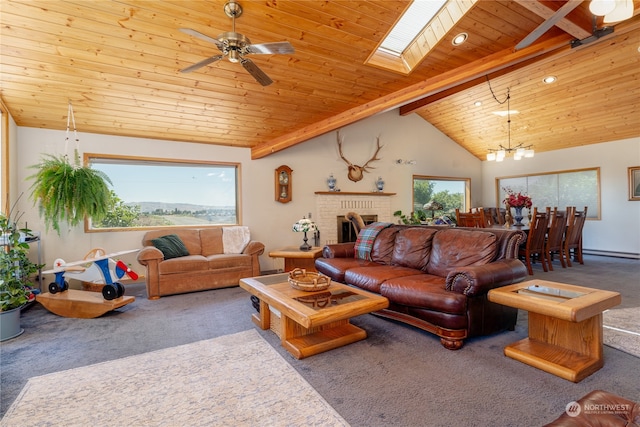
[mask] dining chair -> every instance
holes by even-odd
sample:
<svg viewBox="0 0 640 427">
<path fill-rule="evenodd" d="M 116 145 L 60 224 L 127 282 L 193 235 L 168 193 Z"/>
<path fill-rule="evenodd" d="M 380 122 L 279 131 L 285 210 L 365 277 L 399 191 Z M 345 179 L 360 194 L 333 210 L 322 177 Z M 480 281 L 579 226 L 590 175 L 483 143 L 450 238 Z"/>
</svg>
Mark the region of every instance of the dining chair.
<svg viewBox="0 0 640 427">
<path fill-rule="evenodd" d="M 564 251 L 568 267 L 572 267 L 571 256 L 573 253 L 574 260 L 580 264 L 584 264 L 582 250 L 582 234 L 587 214 L 587 206 L 585 206 L 583 211 L 577 211 L 575 207 L 572 207 L 572 215 L 567 212 L 568 218 L 568 225 L 564 241 Z"/>
<path fill-rule="evenodd" d="M 566 268 L 566 264 L 564 254 L 564 237 L 567 226 L 567 219 L 565 211 L 559 211 L 557 207 L 554 207 L 550 217 L 546 241 L 545 254 L 550 271 L 553 271 L 553 260 L 556 255 L 559 257 L 562 268 Z"/>
<path fill-rule="evenodd" d="M 456 214 L 457 226 L 461 227 L 486 228 L 486 221 L 484 217 L 484 210 L 481 208 L 476 208 L 474 212 L 465 213 L 456 208 Z"/>
<path fill-rule="evenodd" d="M 499 212 L 497 208 L 493 207 L 483 207 L 484 214 L 485 220 L 487 227 L 490 227 L 494 225 L 500 225 L 501 223 L 500 224 Z"/>
<path fill-rule="evenodd" d="M 545 252 L 545 241 L 550 215 L 550 208 L 546 207 L 545 212 L 539 212 L 534 208 L 530 224 L 526 242 L 519 250 L 519 256 L 526 264 L 529 275 L 533 275 L 532 262 L 539 258 L 544 271 L 548 272 L 547 263 L 547 258 Z"/>
</svg>

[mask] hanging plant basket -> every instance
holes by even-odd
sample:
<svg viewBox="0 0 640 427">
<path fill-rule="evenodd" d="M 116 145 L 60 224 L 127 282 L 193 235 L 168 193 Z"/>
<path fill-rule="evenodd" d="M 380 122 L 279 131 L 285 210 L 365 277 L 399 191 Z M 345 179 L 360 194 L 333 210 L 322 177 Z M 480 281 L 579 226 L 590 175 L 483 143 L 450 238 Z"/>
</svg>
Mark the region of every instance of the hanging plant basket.
<svg viewBox="0 0 640 427">
<path fill-rule="evenodd" d="M 86 217 L 98 221 L 104 217 L 109 209 L 110 191 L 108 185 L 112 184 L 108 176 L 103 172 L 81 165 L 78 149 L 78 141 L 71 104 L 69 104 L 69 112 L 67 124 L 67 144 L 69 137 L 69 118 L 73 122 L 76 145 L 72 163 L 66 154 L 62 156 L 47 155 L 39 164 L 29 167 L 38 171 L 27 178 L 33 180 L 31 199 L 38 204 L 40 216 L 44 218 L 47 229 L 53 228 L 60 235 L 60 223 L 65 222 L 71 226 L 76 226 Z"/>
</svg>

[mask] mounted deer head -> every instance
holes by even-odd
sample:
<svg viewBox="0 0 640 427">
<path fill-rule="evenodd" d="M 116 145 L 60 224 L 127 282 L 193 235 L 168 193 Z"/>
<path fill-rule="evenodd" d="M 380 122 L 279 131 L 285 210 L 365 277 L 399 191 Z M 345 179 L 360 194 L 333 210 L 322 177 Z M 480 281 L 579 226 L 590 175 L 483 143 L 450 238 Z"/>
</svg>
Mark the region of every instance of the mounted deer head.
<svg viewBox="0 0 640 427">
<path fill-rule="evenodd" d="M 379 137 L 377 137 L 377 148 L 372 158 L 366 162 L 363 166 L 355 165 L 353 164 L 345 158 L 342 152 L 342 143 L 343 141 L 338 130 L 337 135 L 337 142 L 339 150 L 340 156 L 345 162 L 348 166 L 348 179 L 354 182 L 360 181 L 363 177 L 363 173 L 368 171 L 367 168 L 374 169 L 373 167 L 368 166 L 370 162 L 381 159 L 376 157 L 382 147 L 379 142 Z"/>
</svg>

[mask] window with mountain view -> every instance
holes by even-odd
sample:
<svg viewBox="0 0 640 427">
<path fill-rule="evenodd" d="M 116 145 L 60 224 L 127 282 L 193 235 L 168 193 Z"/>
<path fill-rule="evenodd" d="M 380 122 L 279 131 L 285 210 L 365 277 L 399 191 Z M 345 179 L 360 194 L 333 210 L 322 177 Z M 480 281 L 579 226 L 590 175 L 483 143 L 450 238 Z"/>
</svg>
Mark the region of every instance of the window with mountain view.
<svg viewBox="0 0 640 427">
<path fill-rule="evenodd" d="M 187 226 L 209 226 L 238 224 L 240 216 L 239 188 L 240 164 L 230 163 L 109 156 L 93 154 L 85 154 L 85 162 L 90 164 L 92 168 L 102 171 L 112 180 L 112 198 L 110 213 L 102 220 L 88 223 L 87 229 L 92 231 Z"/>
</svg>

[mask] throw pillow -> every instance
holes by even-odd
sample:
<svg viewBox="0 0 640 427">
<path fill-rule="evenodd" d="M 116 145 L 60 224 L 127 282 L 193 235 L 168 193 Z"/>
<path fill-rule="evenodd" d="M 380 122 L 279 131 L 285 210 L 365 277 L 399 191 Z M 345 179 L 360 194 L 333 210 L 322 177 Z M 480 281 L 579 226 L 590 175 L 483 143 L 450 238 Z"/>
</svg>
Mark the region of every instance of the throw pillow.
<svg viewBox="0 0 640 427">
<path fill-rule="evenodd" d="M 189 255 L 188 251 L 181 239 L 176 234 L 172 234 L 153 239 L 151 240 L 152 244 L 162 252 L 164 256 L 165 260 Z"/>
</svg>

